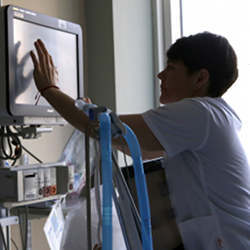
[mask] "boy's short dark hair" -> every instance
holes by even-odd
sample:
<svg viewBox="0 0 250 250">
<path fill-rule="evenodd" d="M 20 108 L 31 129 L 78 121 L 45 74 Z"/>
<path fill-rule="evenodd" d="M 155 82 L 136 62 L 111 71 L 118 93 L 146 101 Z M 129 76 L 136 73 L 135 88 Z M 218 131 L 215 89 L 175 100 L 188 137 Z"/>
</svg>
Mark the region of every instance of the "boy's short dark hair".
<svg viewBox="0 0 250 250">
<path fill-rule="evenodd" d="M 238 76 L 237 57 L 232 47 L 229 43 L 227 39 L 221 36 L 207 32 L 203 32 L 195 35 L 191 35 L 187 37 L 183 37 L 179 39 L 172 45 L 170 47 L 167 53 L 168 60 L 178 61 L 182 61 L 187 68 L 190 73 L 194 72 L 201 69 L 207 69 L 210 75 L 209 79 L 210 83 L 208 89 L 208 96 L 213 97 L 218 97 L 223 95 L 227 90 L 236 80 Z"/>
</svg>

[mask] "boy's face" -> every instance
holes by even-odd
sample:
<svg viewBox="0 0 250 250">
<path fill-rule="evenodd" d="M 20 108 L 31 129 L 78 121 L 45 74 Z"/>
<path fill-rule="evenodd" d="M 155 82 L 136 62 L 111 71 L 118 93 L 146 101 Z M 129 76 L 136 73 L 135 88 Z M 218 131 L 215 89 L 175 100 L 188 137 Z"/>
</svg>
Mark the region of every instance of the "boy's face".
<svg viewBox="0 0 250 250">
<path fill-rule="evenodd" d="M 194 97 L 196 81 L 197 79 L 197 74 L 195 73 L 192 74 L 188 73 L 187 67 L 180 61 L 168 61 L 166 67 L 163 71 L 158 74 L 158 77 L 161 81 L 161 89 L 160 102 L 163 104 L 179 101 L 179 100 L 190 97 Z"/>
</svg>

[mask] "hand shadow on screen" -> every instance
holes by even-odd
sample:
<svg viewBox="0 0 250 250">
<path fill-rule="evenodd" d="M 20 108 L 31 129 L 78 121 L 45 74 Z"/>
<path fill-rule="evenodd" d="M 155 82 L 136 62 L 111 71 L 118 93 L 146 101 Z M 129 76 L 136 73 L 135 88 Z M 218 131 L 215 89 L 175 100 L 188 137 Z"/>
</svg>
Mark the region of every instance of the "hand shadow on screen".
<svg viewBox="0 0 250 250">
<path fill-rule="evenodd" d="M 21 44 L 21 43 L 19 40 L 15 45 L 15 63 L 16 67 L 15 72 L 16 75 L 15 80 L 15 94 L 16 98 L 26 90 L 29 86 L 30 85 L 33 78 L 33 70 L 31 70 L 25 77 L 24 72 L 24 67 L 30 57 L 29 51 L 21 58 L 19 62 L 18 61 L 18 54 Z"/>
</svg>

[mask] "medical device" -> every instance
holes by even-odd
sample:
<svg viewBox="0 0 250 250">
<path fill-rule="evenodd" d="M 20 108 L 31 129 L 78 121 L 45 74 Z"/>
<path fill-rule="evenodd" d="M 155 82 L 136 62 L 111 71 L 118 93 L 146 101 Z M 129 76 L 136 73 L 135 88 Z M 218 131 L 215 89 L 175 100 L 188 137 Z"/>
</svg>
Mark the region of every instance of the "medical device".
<svg viewBox="0 0 250 250">
<path fill-rule="evenodd" d="M 26 212 L 29 205 L 59 198 L 66 193 L 73 191 L 74 169 L 72 165 L 64 165 L 61 161 L 56 163 L 44 163 L 25 148 L 19 137 L 26 139 L 35 139 L 43 132 L 51 132 L 50 128 L 41 127 L 41 125 L 65 125 L 65 121 L 43 97 L 37 98 L 38 94 L 33 77 L 33 64 L 29 54 L 32 49 L 36 55 L 34 43 L 37 39 L 41 39 L 44 43 L 53 59 L 59 79 L 56 84 L 62 91 L 74 99 L 83 97 L 84 68 L 83 55 L 82 31 L 80 25 L 68 21 L 38 13 L 30 10 L 10 5 L 2 7 L 2 1 L 0 1 L 0 28 L 1 32 L 0 41 L 0 168 L 0 214 L 7 218 L 0 218 L 0 222 L 4 219 L 8 219 L 9 214 L 4 213 L 5 209 L 21 206 L 26 206 Z M 24 155 L 24 150 L 39 162 L 38 164 L 24 164 L 20 161 Z M 5 228 L 6 241 L 8 250 L 10 245 L 10 228 Z M 21 223 L 28 235 L 28 227 Z M 0 249 L 4 249 L 1 239 L 0 240 Z M 29 244 L 24 244 L 22 249 L 26 249 Z"/>
<path fill-rule="evenodd" d="M 8 202 L 19 202 L 35 200 L 39 203 L 39 200 L 48 197 L 52 197 L 56 195 L 61 195 L 73 191 L 74 177 L 74 167 L 70 165 L 69 166 L 62 162 L 63 163 L 38 164 L 34 164 L 26 166 L 24 165 L 18 165 L 14 167 L 6 168 L 0 168 L 0 201 Z"/>
<path fill-rule="evenodd" d="M 37 39 L 41 39 L 45 44 L 54 61 L 59 76 L 58 83 L 58 87 L 64 92 L 75 99 L 83 96 L 83 67 L 82 31 L 80 25 L 22 8 L 10 5 L 1 7 L 0 14 L 0 27 L 1 31 L 0 42 L 0 125 L 49 124 L 63 124 L 64 122 L 60 116 L 49 104 L 42 96 L 37 103 L 36 97 L 37 91 L 33 78 L 33 66 L 29 51 L 34 50 L 34 43 Z"/>
</svg>

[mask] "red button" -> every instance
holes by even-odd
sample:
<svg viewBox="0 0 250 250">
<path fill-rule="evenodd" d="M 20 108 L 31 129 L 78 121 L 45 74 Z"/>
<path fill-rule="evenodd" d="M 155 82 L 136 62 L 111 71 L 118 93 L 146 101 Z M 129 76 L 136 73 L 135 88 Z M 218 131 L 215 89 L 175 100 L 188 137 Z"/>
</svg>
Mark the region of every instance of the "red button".
<svg viewBox="0 0 250 250">
<path fill-rule="evenodd" d="M 223 240 L 221 238 L 217 238 L 217 243 L 218 247 L 223 248 Z"/>
</svg>

